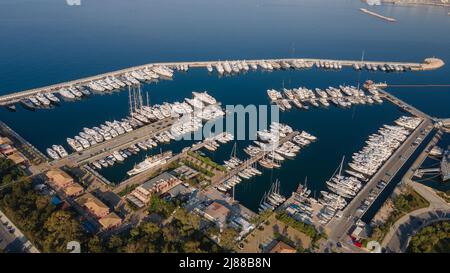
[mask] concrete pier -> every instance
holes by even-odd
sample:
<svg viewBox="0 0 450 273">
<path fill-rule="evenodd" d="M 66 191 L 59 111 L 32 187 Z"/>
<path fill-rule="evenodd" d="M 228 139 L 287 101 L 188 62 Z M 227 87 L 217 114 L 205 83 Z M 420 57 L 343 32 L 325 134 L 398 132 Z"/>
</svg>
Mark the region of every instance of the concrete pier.
<svg viewBox="0 0 450 273">
<path fill-rule="evenodd" d="M 360 8 L 360 12 L 361 10 L 362 12 L 373 16 L 387 21 L 390 22 L 395 22 L 398 21 L 394 18 L 389 17 L 385 16 L 382 15 L 375 12 L 370 11 L 364 8 Z"/>
<path fill-rule="evenodd" d="M 0 96 L 0 106 L 3 106 L 18 102 L 22 99 L 41 93 L 49 93 L 56 92 L 62 88 L 67 88 L 75 86 L 87 86 L 90 82 L 104 79 L 108 77 L 120 77 L 131 72 L 154 66 L 165 66 L 173 68 L 182 65 L 186 65 L 192 68 L 205 68 L 209 66 L 213 66 L 218 63 L 225 63 L 222 61 L 200 61 L 196 62 L 172 62 L 150 63 L 110 72 L 88 77 L 37 88 L 16 92 Z M 429 70 L 438 69 L 445 64 L 442 60 L 435 58 L 427 58 L 422 63 L 408 62 L 373 61 L 347 60 L 320 59 L 302 58 L 281 58 L 279 59 L 251 60 L 245 60 L 248 65 L 257 64 L 261 62 L 283 62 L 302 61 L 306 63 L 315 64 L 319 62 L 338 63 L 344 67 L 350 67 L 356 64 L 369 64 L 373 66 L 384 65 L 390 65 L 407 67 L 413 71 Z M 229 60 L 229 63 L 243 61 L 241 60 Z"/>
</svg>

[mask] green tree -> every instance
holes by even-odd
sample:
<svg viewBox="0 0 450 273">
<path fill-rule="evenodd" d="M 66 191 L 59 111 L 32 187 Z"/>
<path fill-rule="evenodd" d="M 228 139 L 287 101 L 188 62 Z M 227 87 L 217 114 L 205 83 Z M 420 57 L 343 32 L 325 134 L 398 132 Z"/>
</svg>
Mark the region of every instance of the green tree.
<svg viewBox="0 0 450 273">
<path fill-rule="evenodd" d="M 79 223 L 73 219 L 73 217 L 70 212 L 60 210 L 53 213 L 45 223 L 44 225 L 44 229 L 46 232 L 46 238 L 44 238 L 43 247 L 44 252 L 65 252 L 67 243 L 71 241 L 80 241 L 83 235 L 81 227 Z"/>
<path fill-rule="evenodd" d="M 238 235 L 238 231 L 232 228 L 225 228 L 222 232 L 220 236 L 220 244 L 224 249 L 228 251 L 232 251 L 236 244 L 236 236 Z"/>
<path fill-rule="evenodd" d="M 98 236 L 94 236 L 88 240 L 87 248 L 88 252 L 93 253 L 100 253 L 104 252 L 103 243 Z"/>
</svg>

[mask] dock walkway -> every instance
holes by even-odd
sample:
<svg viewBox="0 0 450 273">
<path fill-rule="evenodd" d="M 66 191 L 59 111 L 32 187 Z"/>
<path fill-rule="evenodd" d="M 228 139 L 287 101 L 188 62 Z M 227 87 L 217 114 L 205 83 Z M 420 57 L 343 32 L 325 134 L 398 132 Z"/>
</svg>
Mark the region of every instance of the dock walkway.
<svg viewBox="0 0 450 273">
<path fill-rule="evenodd" d="M 237 167 L 227 172 L 216 180 L 212 182 L 211 186 L 214 186 L 219 184 L 236 175 L 240 172 L 257 162 L 263 158 L 268 152 L 266 151 L 261 151 L 256 155 L 246 160 Z M 296 131 L 294 131 L 285 137 L 280 139 L 279 144 L 280 145 L 281 145 L 286 142 L 291 140 L 294 137 L 300 133 Z"/>
</svg>

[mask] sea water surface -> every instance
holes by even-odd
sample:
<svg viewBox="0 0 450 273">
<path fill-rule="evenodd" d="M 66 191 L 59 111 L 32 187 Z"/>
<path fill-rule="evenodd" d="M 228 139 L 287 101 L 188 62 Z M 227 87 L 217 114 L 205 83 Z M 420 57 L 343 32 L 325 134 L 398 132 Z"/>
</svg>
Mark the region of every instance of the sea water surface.
<svg viewBox="0 0 450 273">
<path fill-rule="evenodd" d="M 433 7 L 407 7 L 385 6 L 368 8 L 397 19 L 397 23 L 390 23 L 360 12 L 358 8 L 366 6 L 359 1 L 325 0 L 231 0 L 227 1 L 209 0 L 129 0 L 81 0 L 81 6 L 68 6 L 64 0 L 5 0 L 0 2 L 0 95 L 151 62 L 246 59 L 297 57 L 342 59 L 356 59 L 421 62 L 426 57 L 436 56 L 450 64 L 450 18 L 444 9 Z M 308 185 L 318 194 L 339 164 L 343 156 L 348 157 L 363 146 L 365 138 L 386 123 L 391 123 L 402 114 L 395 106 L 385 103 L 381 105 L 359 106 L 344 110 L 333 107 L 306 111 L 294 110 L 281 114 L 281 121 L 299 130 L 305 130 L 317 136 L 319 140 L 306 148 L 293 160 L 286 161 L 280 170 L 264 171 L 264 175 L 239 184 L 236 188 L 236 198 L 251 209 L 256 210 L 261 196 L 277 178 L 281 181 L 281 192 L 287 196 L 307 177 Z M 205 69 L 192 69 L 185 73 L 176 73 L 173 80 L 143 86 L 144 91 L 149 92 L 151 103 L 171 102 L 189 97 L 194 90 L 207 90 L 225 105 L 268 104 L 266 89 L 305 86 L 311 88 L 363 83 L 367 79 L 395 84 L 450 84 L 450 65 L 438 70 L 414 73 L 388 73 L 356 72 L 348 68 L 341 71 L 322 71 L 314 69 L 301 71 L 251 72 L 236 76 L 219 78 L 215 73 L 209 75 Z M 125 117 L 128 112 L 128 92 L 117 92 L 110 95 L 94 96 L 77 102 L 65 103 L 50 110 L 27 111 L 18 106 L 18 112 L 12 113 L 0 108 L 0 118 L 42 151 L 53 144 L 65 144 L 65 138 L 74 136 L 84 127 L 92 127 L 109 120 Z M 450 88 L 387 88 L 394 94 L 433 116 L 450 117 Z M 116 184 L 126 177 L 126 171 L 145 157 L 143 153 L 101 173 Z M 220 163 L 230 156 L 233 143 L 229 143 L 210 156 Z M 166 145 L 161 149 L 178 151 L 190 141 Z M 240 140 L 237 144 L 239 157 L 244 158 L 242 150 L 249 142 Z M 157 153 L 160 148 L 147 152 Z"/>
</svg>

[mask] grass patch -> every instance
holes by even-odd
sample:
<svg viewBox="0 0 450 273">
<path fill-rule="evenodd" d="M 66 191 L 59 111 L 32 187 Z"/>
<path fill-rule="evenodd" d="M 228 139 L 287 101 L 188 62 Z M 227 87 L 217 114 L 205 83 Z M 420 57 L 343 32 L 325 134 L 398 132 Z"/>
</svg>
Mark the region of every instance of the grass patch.
<svg viewBox="0 0 450 273">
<path fill-rule="evenodd" d="M 205 164 L 209 166 L 222 172 L 226 172 L 226 168 L 223 166 L 213 161 L 213 160 L 208 157 L 201 156 L 201 155 L 197 153 L 192 151 L 188 151 L 188 155 L 193 157 Z"/>
<path fill-rule="evenodd" d="M 215 174 L 211 171 L 196 164 L 191 161 L 187 160 L 183 160 L 183 163 L 187 166 L 198 171 L 199 172 L 209 177 L 213 177 L 214 175 Z"/>
</svg>

